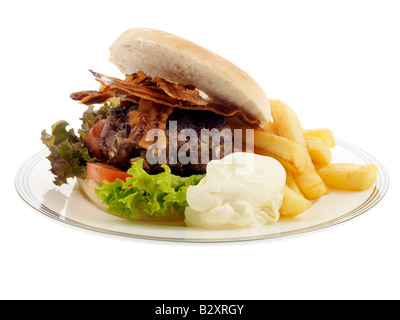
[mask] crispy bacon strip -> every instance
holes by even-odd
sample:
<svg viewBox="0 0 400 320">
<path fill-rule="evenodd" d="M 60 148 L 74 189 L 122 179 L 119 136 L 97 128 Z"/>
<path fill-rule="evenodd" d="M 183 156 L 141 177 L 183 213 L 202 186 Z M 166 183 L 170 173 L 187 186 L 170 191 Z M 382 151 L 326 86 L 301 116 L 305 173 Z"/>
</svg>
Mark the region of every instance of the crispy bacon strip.
<svg viewBox="0 0 400 320">
<path fill-rule="evenodd" d="M 103 104 L 105 103 L 115 95 L 111 92 L 90 91 L 84 91 L 80 92 L 75 92 L 70 95 L 70 96 L 73 100 L 80 101 L 80 103 L 88 105 L 99 104 Z"/>
<path fill-rule="evenodd" d="M 154 142 L 154 137 L 147 136 L 151 129 L 159 129 L 164 133 L 166 129 L 166 124 L 169 117 L 173 110 L 172 107 L 165 106 L 156 104 L 151 101 L 140 100 L 138 109 L 130 112 L 129 117 L 129 124 L 131 128 L 131 135 L 124 141 L 137 143 L 141 147 L 147 150 Z M 157 140 L 157 148 L 166 148 L 165 135 L 163 141 Z M 145 138 L 151 138 L 148 140 Z"/>
<path fill-rule="evenodd" d="M 198 106 L 204 106 L 208 104 L 200 95 L 199 91 L 194 88 L 196 87 L 189 85 L 185 85 L 172 83 L 164 79 L 156 76 L 154 80 L 157 85 L 160 88 L 170 97 L 176 99 L 180 101 L 186 101 L 190 103 L 194 104 Z"/>
<path fill-rule="evenodd" d="M 126 101 L 132 102 L 137 104 L 141 98 L 126 93 L 117 89 L 106 89 L 109 91 L 89 91 L 75 92 L 70 95 L 70 98 L 77 101 L 81 101 L 79 102 L 86 105 L 100 104 L 104 104 L 109 100 L 114 97 L 119 97 Z"/>
<path fill-rule="evenodd" d="M 152 101 L 156 103 L 172 107 L 175 107 L 177 103 L 176 99 L 170 97 L 161 90 L 156 87 L 147 86 L 138 84 L 133 81 L 128 81 L 106 76 L 95 72 L 91 71 L 92 73 L 101 84 L 112 90 L 117 89 L 122 92 L 129 95 L 133 95 L 138 97 L 142 99 Z"/>
<path fill-rule="evenodd" d="M 129 81 L 133 82 L 137 84 L 146 84 L 147 82 L 151 82 L 151 78 L 146 75 L 146 74 L 141 71 L 140 71 L 136 73 L 131 75 L 130 74 L 126 75 L 126 77 L 125 81 Z"/>
<path fill-rule="evenodd" d="M 139 72 L 133 75 L 127 75 L 125 80 L 110 77 L 91 71 L 98 81 L 102 84 L 101 91 L 84 91 L 71 94 L 71 98 L 87 105 L 98 103 L 104 103 L 113 97 L 120 97 L 124 100 L 130 101 L 136 103 L 141 99 L 154 102 L 156 104 L 170 107 L 191 110 L 195 110 L 210 111 L 226 117 L 237 117 L 246 123 L 252 126 L 260 126 L 260 121 L 254 119 L 241 110 L 233 106 L 207 102 L 200 95 L 199 91 L 192 86 L 171 83 L 164 79 L 157 77 L 153 80 L 142 72 Z"/>
</svg>

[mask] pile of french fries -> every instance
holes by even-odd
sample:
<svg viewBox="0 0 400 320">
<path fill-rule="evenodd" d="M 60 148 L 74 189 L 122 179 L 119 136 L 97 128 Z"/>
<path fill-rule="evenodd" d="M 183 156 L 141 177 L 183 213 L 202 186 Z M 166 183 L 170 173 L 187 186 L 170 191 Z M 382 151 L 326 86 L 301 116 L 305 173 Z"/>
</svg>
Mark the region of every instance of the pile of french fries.
<svg viewBox="0 0 400 320">
<path fill-rule="evenodd" d="M 325 129 L 304 130 L 296 114 L 289 106 L 278 100 L 270 100 L 272 121 L 266 125 L 263 130 L 255 130 L 254 137 L 254 153 L 272 157 L 279 161 L 285 168 L 287 176 L 283 204 L 279 212 L 285 217 L 295 217 L 309 209 L 316 200 L 323 196 L 328 194 L 330 189 L 350 191 L 362 191 L 371 188 L 377 180 L 377 167 L 372 164 L 331 163 L 332 157 L 331 149 L 335 147 L 336 143 L 331 130 Z"/>
</svg>

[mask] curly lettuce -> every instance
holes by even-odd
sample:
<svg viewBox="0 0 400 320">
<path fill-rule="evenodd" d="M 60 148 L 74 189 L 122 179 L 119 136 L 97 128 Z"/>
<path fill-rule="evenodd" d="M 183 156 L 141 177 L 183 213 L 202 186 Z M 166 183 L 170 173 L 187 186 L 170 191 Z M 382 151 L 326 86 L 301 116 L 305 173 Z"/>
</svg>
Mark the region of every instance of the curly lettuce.
<svg viewBox="0 0 400 320">
<path fill-rule="evenodd" d="M 95 111 L 94 106 L 89 106 L 80 119 L 82 123 L 81 127 L 78 132 L 77 136 L 72 128 L 67 132 L 66 127 L 70 124 L 62 120 L 55 123 L 51 128 L 51 134 L 47 133 L 45 129 L 41 133 L 41 140 L 50 149 L 50 155 L 47 157 L 51 163 L 51 167 L 50 171 L 54 174 L 55 178 L 53 182 L 58 186 L 67 183 L 67 179 L 76 177 L 86 179 L 86 166 L 87 162 L 100 162 L 91 153 L 85 142 L 85 138 L 92 127 L 99 121 L 106 118 L 108 111 L 112 108 L 119 106 L 121 102 L 121 98 L 113 98 L 105 104 Z"/>
<path fill-rule="evenodd" d="M 47 158 L 51 164 L 51 171 L 55 177 L 53 183 L 58 186 L 67 183 L 68 178 L 78 177 L 84 179 L 86 178 L 86 162 L 95 162 L 98 160 L 91 156 L 82 138 L 76 135 L 73 129 L 67 131 L 66 127 L 70 124 L 67 122 L 62 120 L 57 122 L 51 127 L 52 131 L 49 135 L 44 129 L 41 134 L 41 141 L 49 148 L 50 154 Z"/>
<path fill-rule="evenodd" d="M 188 204 L 186 200 L 186 193 L 189 186 L 198 184 L 205 175 L 194 175 L 187 177 L 183 177 L 172 174 L 170 169 L 167 165 L 163 165 L 164 172 L 156 175 L 149 175 L 143 168 L 143 158 L 134 163 L 128 172 L 132 177 L 127 179 L 126 182 L 118 179 L 113 182 L 105 182 L 99 185 L 99 189 L 96 189 L 96 194 L 103 204 L 107 205 L 109 212 L 129 220 L 134 216 L 140 216 L 139 208 L 143 208 L 144 211 L 152 215 L 159 216 L 165 215 L 167 210 L 170 206 L 174 206 L 179 213 L 183 213 Z"/>
</svg>

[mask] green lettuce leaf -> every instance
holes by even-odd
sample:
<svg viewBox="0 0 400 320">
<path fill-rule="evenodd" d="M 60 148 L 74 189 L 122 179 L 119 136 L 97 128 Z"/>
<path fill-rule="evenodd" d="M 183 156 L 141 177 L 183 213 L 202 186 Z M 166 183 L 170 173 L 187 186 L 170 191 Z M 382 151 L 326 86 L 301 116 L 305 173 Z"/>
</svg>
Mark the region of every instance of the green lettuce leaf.
<svg viewBox="0 0 400 320">
<path fill-rule="evenodd" d="M 104 204 L 108 206 L 108 211 L 119 216 L 127 219 L 131 219 L 131 217 L 140 215 L 139 208 L 152 215 L 161 216 L 165 215 L 169 206 L 175 206 L 179 213 L 183 213 L 188 204 L 186 200 L 186 196 L 187 188 L 192 185 L 197 185 L 205 175 L 193 175 L 189 177 L 182 177 L 172 174 L 170 169 L 167 165 L 163 165 L 164 172 L 156 175 L 149 175 L 143 168 L 143 158 L 134 163 L 127 173 L 133 176 L 125 181 L 118 179 L 113 182 L 105 182 L 99 185 L 99 187 L 96 191 L 98 198 L 102 200 Z"/>
<path fill-rule="evenodd" d="M 47 158 L 51 164 L 51 172 L 55 175 L 54 184 L 59 186 L 67 182 L 68 178 L 78 177 L 84 179 L 86 178 L 86 163 L 99 161 L 91 156 L 82 139 L 76 135 L 73 129 L 67 131 L 66 127 L 70 124 L 65 121 L 58 121 L 53 125 L 51 134 L 48 134 L 44 129 L 41 134 L 41 140 L 50 149 L 50 154 Z"/>
</svg>

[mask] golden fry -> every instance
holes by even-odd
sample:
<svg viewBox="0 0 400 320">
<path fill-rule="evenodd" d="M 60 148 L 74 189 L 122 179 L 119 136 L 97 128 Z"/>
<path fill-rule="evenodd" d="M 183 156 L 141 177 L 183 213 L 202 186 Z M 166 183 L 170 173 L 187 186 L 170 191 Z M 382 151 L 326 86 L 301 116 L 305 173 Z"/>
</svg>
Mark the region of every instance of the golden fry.
<svg viewBox="0 0 400 320">
<path fill-rule="evenodd" d="M 296 114 L 290 107 L 279 100 L 270 100 L 271 112 L 273 120 L 276 125 L 279 136 L 283 137 L 295 142 L 302 147 L 305 148 L 307 147 L 304 135 L 304 131 L 301 126 L 298 118 Z"/>
<path fill-rule="evenodd" d="M 298 186 L 294 178 L 292 172 L 285 168 L 286 174 L 286 185 L 291 189 L 303 197 L 305 197 L 304 196 Z"/>
<path fill-rule="evenodd" d="M 287 186 L 285 186 L 284 191 L 284 196 L 283 203 L 280 209 L 280 214 L 281 214 L 287 217 L 294 217 L 298 215 L 311 208 L 312 204 L 311 202 L 307 200 L 302 196 L 297 193 Z"/>
<path fill-rule="evenodd" d="M 314 166 L 317 173 L 318 171 L 328 165 L 326 164 L 314 164 Z"/>
<path fill-rule="evenodd" d="M 254 130 L 254 149 L 255 153 L 275 158 L 282 163 L 282 165 L 291 171 L 299 174 L 305 172 L 309 166 L 311 161 L 307 151 L 291 140 L 266 132 L 258 130 Z"/>
<path fill-rule="evenodd" d="M 333 189 L 349 191 L 361 191 L 366 190 L 372 187 L 376 181 L 378 169 L 376 165 L 370 164 L 358 164 L 338 163 L 330 164 L 320 169 L 318 173 L 329 188 Z"/>
<path fill-rule="evenodd" d="M 294 142 L 288 139 L 264 132 L 256 130 L 254 133 L 254 149 L 255 153 L 272 157 L 279 161 L 284 167 L 292 173 L 297 185 L 306 198 L 310 200 L 316 199 L 323 195 L 325 195 L 327 191 L 324 183 L 317 173 L 308 152 L 303 148 Z"/>
<path fill-rule="evenodd" d="M 297 174 L 293 173 L 293 175 L 297 184 L 304 195 L 306 199 L 313 200 L 317 199 L 324 195 L 328 193 L 324 182 L 314 169 L 314 171 L 306 172 L 307 173 Z"/>
<path fill-rule="evenodd" d="M 264 131 L 272 134 L 278 135 L 278 133 L 276 125 L 274 122 L 271 121 L 267 123 L 263 126 Z"/>
<path fill-rule="evenodd" d="M 314 164 L 319 164 L 326 165 L 330 163 L 332 159 L 332 154 L 330 149 L 326 142 L 322 138 L 316 137 L 306 137 L 306 142 L 308 151 L 311 158 Z"/>
<path fill-rule="evenodd" d="M 309 130 L 304 130 L 304 133 L 305 137 L 318 137 L 323 139 L 330 148 L 334 148 L 336 145 L 335 138 L 334 140 L 333 132 L 329 129 L 307 129 Z"/>
</svg>

